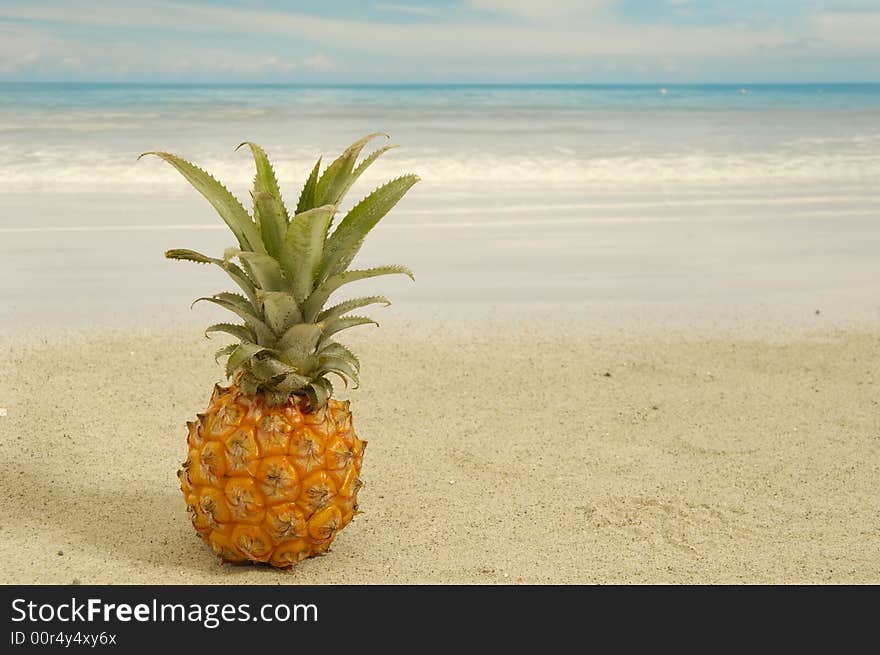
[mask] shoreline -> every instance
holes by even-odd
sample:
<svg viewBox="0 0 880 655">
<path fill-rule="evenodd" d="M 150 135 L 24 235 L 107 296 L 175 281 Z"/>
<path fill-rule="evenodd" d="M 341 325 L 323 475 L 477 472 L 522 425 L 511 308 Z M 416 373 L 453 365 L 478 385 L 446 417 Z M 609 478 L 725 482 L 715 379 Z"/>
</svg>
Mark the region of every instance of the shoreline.
<svg viewBox="0 0 880 655">
<path fill-rule="evenodd" d="M 351 392 L 356 430 L 371 443 L 364 464 L 363 514 L 340 534 L 330 555 L 309 560 L 288 574 L 250 566 L 220 567 L 188 523 L 174 474 L 185 453 L 183 422 L 202 409 L 221 370 L 210 355 L 220 345 L 189 329 L 101 330 L 87 338 L 57 335 L 28 341 L 8 335 L 0 343 L 11 369 L 0 385 L 0 437 L 8 454 L 0 481 L 4 516 L 17 518 L 0 526 L 0 555 L 9 563 L 0 583 L 215 583 L 219 584 L 454 583 L 880 583 L 880 564 L 869 554 L 880 549 L 880 519 L 873 510 L 878 469 L 880 324 L 802 330 L 613 328 L 534 321 L 489 330 L 487 325 L 405 326 L 399 317 L 345 340 L 363 361 L 363 388 Z"/>
<path fill-rule="evenodd" d="M 721 303 L 659 302 L 645 310 L 645 303 L 635 302 L 526 301 L 490 302 L 478 299 L 454 302 L 414 301 L 406 299 L 372 311 L 372 315 L 381 325 L 361 328 L 355 337 L 356 341 L 390 340 L 411 335 L 441 334 L 461 338 L 491 330 L 502 336 L 524 331 L 580 333 L 601 336 L 626 335 L 633 338 L 701 338 L 760 339 L 794 338 L 842 332 L 871 332 L 880 330 L 880 299 L 874 308 L 868 303 L 860 310 L 836 311 L 828 309 L 829 302 L 821 303 L 825 309 L 817 312 L 813 305 L 801 303 L 797 311 L 791 308 L 773 313 L 767 304 L 722 309 Z M 229 313 L 204 304 L 193 309 L 168 302 L 156 310 L 106 317 L 98 327 L 85 319 L 68 321 L 64 327 L 33 319 L 21 322 L 11 320 L 0 333 L 0 348 L 57 344 L 61 342 L 80 342 L 104 338 L 152 338 L 160 335 L 221 345 L 223 336 L 214 335 L 210 340 L 203 336 L 204 327 L 213 323 L 231 320 Z M 835 310 L 843 307 L 844 299 L 835 299 Z M 387 294 L 397 296 L 400 290 Z"/>
</svg>

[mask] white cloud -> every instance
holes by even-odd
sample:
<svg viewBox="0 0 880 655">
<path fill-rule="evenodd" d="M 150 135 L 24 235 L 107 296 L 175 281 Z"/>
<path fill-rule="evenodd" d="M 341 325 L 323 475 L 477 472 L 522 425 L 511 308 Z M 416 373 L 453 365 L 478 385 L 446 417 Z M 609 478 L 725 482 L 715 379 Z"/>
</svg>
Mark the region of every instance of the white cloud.
<svg viewBox="0 0 880 655">
<path fill-rule="evenodd" d="M 159 13 L 175 16 L 175 24 L 189 24 L 262 34 L 269 33 L 293 38 L 333 43 L 340 48 L 362 52 L 444 60 L 510 58 L 527 59 L 549 57 L 692 55 L 717 53 L 742 54 L 759 45 L 771 46 L 785 42 L 788 36 L 772 29 L 758 30 L 743 27 L 729 28 L 698 26 L 630 26 L 604 18 L 593 20 L 593 13 L 579 13 L 580 18 L 550 27 L 531 24 L 504 24 L 460 20 L 454 23 L 405 25 L 329 18 L 313 15 L 187 5 L 162 4 L 167 10 Z M 521 2 L 507 9 L 522 16 L 537 14 L 539 3 Z M 494 0 L 473 0 L 502 8 L 507 4 Z M 587 6 L 598 10 L 600 3 L 586 2 Z M 581 4 L 573 1 L 562 6 L 574 7 Z"/>
<path fill-rule="evenodd" d="M 432 16 L 438 14 L 434 8 L 417 5 L 413 5 L 393 3 L 377 3 L 373 7 L 380 11 L 422 16 Z"/>
<path fill-rule="evenodd" d="M 316 71 L 332 71 L 341 68 L 337 63 L 322 53 L 318 53 L 302 60 L 301 64 L 301 68 Z"/>
<path fill-rule="evenodd" d="M 0 23 L 0 74 L 7 76 L 36 76 L 61 80 L 74 77 L 113 79 L 123 78 L 129 75 L 155 77 L 189 75 L 213 75 L 219 79 L 228 77 L 259 78 L 300 73 L 325 73 L 345 68 L 321 50 L 305 56 L 296 57 L 285 54 L 242 52 L 228 47 L 194 46 L 188 42 L 166 38 L 161 48 L 154 43 L 125 38 L 121 30 L 111 29 L 96 35 L 78 30 L 76 34 L 64 36 L 48 27 Z M 119 12 L 113 18 L 103 14 L 94 18 L 103 25 L 112 20 L 114 25 L 122 19 Z M 44 6 L 35 8 L 37 14 L 46 19 L 55 16 Z M 86 16 L 80 16 L 81 25 L 92 19 Z M 0 9 L 0 21 L 5 10 Z"/>
<path fill-rule="evenodd" d="M 815 27 L 816 36 L 828 44 L 845 46 L 845 50 L 862 49 L 876 53 L 880 52 L 880 11 L 843 11 L 831 12 L 827 11 L 816 14 L 812 21 Z"/>
<path fill-rule="evenodd" d="M 615 72 L 625 79 L 628 72 L 642 78 L 667 75 L 698 78 L 708 70 L 752 70 L 760 74 L 771 65 L 784 72 L 787 61 L 802 62 L 804 57 L 833 59 L 849 57 L 880 58 L 880 12 L 821 12 L 784 26 L 632 24 L 615 17 L 610 0 L 559 0 L 551 4 L 537 0 L 464 0 L 465 5 L 443 21 L 422 21 L 404 24 L 330 17 L 249 7 L 221 7 L 154 0 L 132 3 L 83 2 L 72 12 L 68 3 L 50 0 L 42 3 L 6 2 L 0 9 L 0 74 L 33 71 L 89 71 L 93 76 L 125 74 L 162 77 L 163 72 L 248 77 L 345 74 L 354 79 L 375 79 L 380 73 L 417 79 L 425 75 L 460 79 L 526 78 L 576 70 L 588 79 L 591 72 Z M 199 45 L 200 34 L 240 34 L 223 47 Z M 155 32 L 156 44 L 123 38 L 127 27 Z M 385 2 L 374 7 L 388 11 L 420 13 L 421 6 Z"/>
<path fill-rule="evenodd" d="M 741 52 L 757 42 L 784 41 L 782 35 L 751 29 L 692 26 L 682 27 L 666 26 L 626 25 L 602 15 L 608 0 L 562 0 L 554 5 L 553 15 L 546 11 L 544 3 L 534 1 L 470 0 L 471 5 L 539 21 L 552 19 L 562 21 L 559 25 L 508 24 L 460 18 L 455 22 L 406 25 L 332 18 L 300 13 L 195 5 L 156 1 L 108 8 L 103 2 L 93 2 L 72 15 L 66 4 L 16 5 L 0 9 L 0 16 L 73 22 L 81 25 L 150 27 L 178 31 L 213 29 L 283 36 L 310 41 L 329 42 L 343 49 L 413 56 L 426 55 L 443 57 L 576 56 L 615 54 L 652 56 L 657 53 L 682 54 L 718 51 Z"/>
<path fill-rule="evenodd" d="M 514 16 L 536 23 L 557 23 L 576 18 L 581 18 L 599 13 L 614 4 L 613 0 L 556 0 L 550 3 L 545 0 L 468 0 L 468 5 L 478 10 Z"/>
<path fill-rule="evenodd" d="M 311 71 L 320 72 L 333 70 L 339 67 L 331 60 L 323 54 L 319 53 L 311 56 L 299 59 L 291 59 L 274 56 L 268 56 L 257 58 L 239 58 L 235 57 L 217 60 L 201 67 L 204 70 L 211 70 L 221 73 L 248 76 L 263 76 L 275 73 L 285 74 L 300 71 Z"/>
<path fill-rule="evenodd" d="M 0 61 L 0 72 L 5 73 L 16 73 L 31 68 L 40 59 L 40 52 L 31 50 L 18 53 L 11 53 L 4 55 Z"/>
</svg>

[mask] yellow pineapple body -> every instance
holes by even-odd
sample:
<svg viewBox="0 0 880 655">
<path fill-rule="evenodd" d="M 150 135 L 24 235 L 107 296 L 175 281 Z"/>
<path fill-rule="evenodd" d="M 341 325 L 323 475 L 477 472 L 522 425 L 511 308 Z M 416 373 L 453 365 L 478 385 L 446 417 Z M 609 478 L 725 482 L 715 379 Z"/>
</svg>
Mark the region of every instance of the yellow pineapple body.
<svg viewBox="0 0 880 655">
<path fill-rule="evenodd" d="M 235 383 L 227 388 L 216 386 L 206 412 L 188 424 L 188 457 L 177 474 L 194 528 L 222 560 L 264 562 L 287 568 L 310 556 L 326 552 L 338 533 L 357 513 L 357 495 L 361 486 L 360 473 L 365 444 L 355 434 L 348 402 L 331 399 L 321 408 L 311 413 L 296 396 L 282 405 L 269 405 L 261 394 L 247 395 Z"/>
</svg>

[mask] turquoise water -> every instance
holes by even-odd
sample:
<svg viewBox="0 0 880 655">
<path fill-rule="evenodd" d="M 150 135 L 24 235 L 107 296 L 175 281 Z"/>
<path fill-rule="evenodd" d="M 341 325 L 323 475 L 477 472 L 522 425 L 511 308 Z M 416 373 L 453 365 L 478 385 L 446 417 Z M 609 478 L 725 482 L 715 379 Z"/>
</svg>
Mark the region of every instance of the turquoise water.
<svg viewBox="0 0 880 655">
<path fill-rule="evenodd" d="M 880 159 L 880 85 L 552 86 L 273 86 L 50 84 L 0 84 L 0 191 L 13 193 L 48 189 L 73 192 L 177 187 L 165 172 L 150 166 L 133 167 L 133 156 L 148 149 L 172 150 L 233 178 L 239 176 L 245 159 L 229 157 L 234 145 L 249 139 L 264 144 L 280 167 L 298 176 L 321 154 L 341 148 L 362 134 L 384 130 L 404 147 L 393 156 L 405 167 L 417 166 L 437 192 L 482 185 L 494 188 L 532 186 L 568 187 L 639 183 L 654 186 L 683 181 L 725 183 L 772 179 L 862 181 L 875 176 Z"/>
<path fill-rule="evenodd" d="M 369 290 L 389 293 L 405 307 L 435 306 L 467 316 L 505 306 L 515 318 L 563 302 L 565 315 L 684 323 L 770 319 L 811 321 L 880 320 L 880 85 L 572 86 L 229 86 L 0 84 L 0 261 L 15 283 L 0 288 L 1 326 L 73 325 L 178 316 L 194 297 L 223 288 L 222 274 L 161 259 L 164 249 L 181 246 L 219 254 L 230 242 L 219 219 L 179 175 L 158 159 L 135 160 L 146 150 L 171 150 L 207 168 L 248 206 L 253 165 L 246 151 L 233 152 L 242 140 L 255 140 L 269 151 L 287 199 L 294 198 L 318 155 L 332 156 L 360 135 L 385 130 L 400 147 L 378 161 L 351 192 L 352 202 L 383 180 L 411 170 L 423 179 L 371 238 L 360 255 L 362 266 L 401 262 L 416 270 L 418 283 L 390 279 Z M 200 321 L 205 310 L 182 314 Z"/>
<path fill-rule="evenodd" d="M 26 109 L 31 111 L 128 110 L 173 112 L 198 108 L 213 110 L 235 108 L 302 110 L 374 107 L 433 109 L 525 109 L 534 108 L 585 111 L 648 111 L 667 110 L 702 111 L 797 110 L 810 111 L 880 109 L 880 84 L 854 84 L 628 85 L 352 85 L 330 86 L 278 85 L 206 85 L 57 83 L 0 83 L 0 110 L 16 112 Z"/>
</svg>

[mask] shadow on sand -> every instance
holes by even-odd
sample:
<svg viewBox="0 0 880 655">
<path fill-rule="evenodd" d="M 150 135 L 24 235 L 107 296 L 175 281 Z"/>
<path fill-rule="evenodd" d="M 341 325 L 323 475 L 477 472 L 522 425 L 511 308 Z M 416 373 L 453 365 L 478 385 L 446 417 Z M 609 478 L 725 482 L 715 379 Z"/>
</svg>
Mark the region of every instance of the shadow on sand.
<svg viewBox="0 0 880 655">
<path fill-rule="evenodd" d="M 20 465 L 12 471 L 7 464 L 0 469 L 0 476 L 26 491 L 15 504 L 16 515 L 22 520 L 41 523 L 67 537 L 73 547 L 89 550 L 111 561 L 125 559 L 141 568 L 155 570 L 160 576 L 162 571 L 172 571 L 211 577 L 227 577 L 269 568 L 246 565 L 219 565 L 219 561 L 196 535 L 189 523 L 175 478 L 161 488 L 149 486 L 145 480 L 133 480 L 130 485 L 120 486 L 115 482 L 97 479 L 65 480 L 63 484 Z"/>
</svg>

